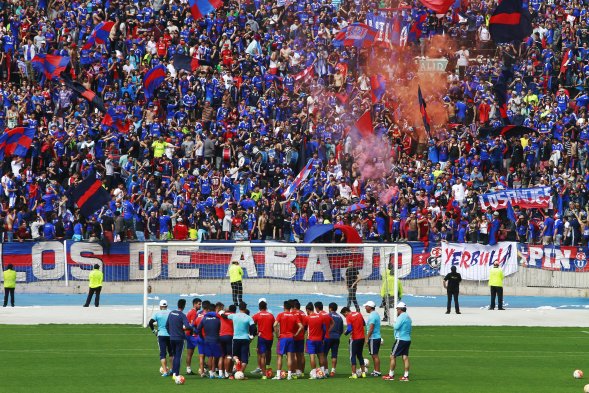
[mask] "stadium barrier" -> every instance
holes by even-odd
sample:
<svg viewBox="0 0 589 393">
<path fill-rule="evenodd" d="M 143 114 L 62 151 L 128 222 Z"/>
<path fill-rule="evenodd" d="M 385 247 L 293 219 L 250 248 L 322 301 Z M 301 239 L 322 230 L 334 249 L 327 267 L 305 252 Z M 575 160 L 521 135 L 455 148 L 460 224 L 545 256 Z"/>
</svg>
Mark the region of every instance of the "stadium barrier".
<svg viewBox="0 0 589 393">
<path fill-rule="evenodd" d="M 268 279 L 298 282 L 329 283 L 342 281 L 349 260 L 359 267 L 362 279 L 371 282 L 380 282 L 382 268 L 393 261 L 393 257 L 398 254 L 398 277 L 406 281 L 436 280 L 453 265 L 457 265 L 465 278 L 484 282 L 485 276 L 471 276 L 465 272 L 487 266 L 495 258 L 512 263 L 509 273 L 517 276 L 518 284 L 531 287 L 588 288 L 588 279 L 589 267 L 587 263 L 588 248 L 582 247 L 529 245 L 505 242 L 498 244 L 496 252 L 484 253 L 485 246 L 464 244 L 430 245 L 418 242 L 392 244 L 388 243 L 365 244 L 352 247 L 345 245 L 308 245 L 288 243 L 178 243 L 173 242 L 149 243 L 152 250 L 158 250 L 149 257 L 148 280 L 153 281 L 170 281 L 184 279 L 202 281 L 226 278 L 228 266 L 232 260 L 240 260 L 246 279 Z M 48 292 L 59 286 L 68 286 L 73 282 L 86 281 L 94 263 L 102 266 L 106 282 L 139 282 L 144 280 L 143 257 L 145 243 L 135 242 L 113 243 L 108 247 L 100 243 L 48 241 L 44 242 L 2 243 L 0 249 L 0 260 L 4 268 L 8 264 L 15 265 L 18 283 L 54 283 L 45 287 Z M 534 274 L 537 269 L 548 274 Z"/>
</svg>

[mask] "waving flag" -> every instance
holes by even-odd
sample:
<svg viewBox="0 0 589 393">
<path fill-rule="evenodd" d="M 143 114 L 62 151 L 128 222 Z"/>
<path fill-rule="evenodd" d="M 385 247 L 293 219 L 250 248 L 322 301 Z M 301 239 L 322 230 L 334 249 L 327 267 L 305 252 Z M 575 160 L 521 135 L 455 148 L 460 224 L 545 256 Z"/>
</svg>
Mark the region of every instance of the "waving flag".
<svg viewBox="0 0 589 393">
<path fill-rule="evenodd" d="M 78 82 L 74 81 L 70 78 L 64 73 L 62 76 L 64 84 L 70 89 L 78 94 L 92 104 L 99 110 L 104 113 L 106 112 L 106 107 L 105 109 L 104 103 L 101 97 L 91 90 L 86 88 L 85 86 Z"/>
<path fill-rule="evenodd" d="M 60 76 L 61 73 L 65 71 L 70 63 L 70 58 L 65 56 L 61 56 L 46 54 L 37 54 L 32 60 L 32 66 L 35 70 L 44 75 L 47 79 L 51 80 Z"/>
<path fill-rule="evenodd" d="M 71 191 L 70 196 L 70 201 L 80 209 L 81 214 L 87 217 L 91 215 L 98 210 L 107 205 L 110 200 L 110 196 L 106 189 L 102 185 L 101 180 L 97 179 L 95 173 L 91 172 L 80 184 Z"/>
<path fill-rule="evenodd" d="M 354 23 L 339 31 L 333 39 L 333 45 L 337 47 L 346 46 L 353 46 L 359 48 L 368 48 L 372 46 L 378 34 L 378 31 L 363 23 Z"/>
<path fill-rule="evenodd" d="M 511 203 L 508 199 L 507 206 L 507 216 L 509 220 L 515 223 L 517 220 L 516 215 L 515 217 L 515 212 L 512 205 L 511 204 Z"/>
<path fill-rule="evenodd" d="M 96 44 L 103 44 L 107 43 L 111 31 L 115 23 L 111 21 L 106 21 L 98 24 L 93 30 L 86 44 L 81 48 L 85 50 L 89 49 Z"/>
<path fill-rule="evenodd" d="M 202 65 L 205 66 L 212 66 L 212 63 L 194 58 L 190 56 L 179 54 L 175 54 L 172 58 L 172 64 L 176 70 L 185 70 L 190 72 L 195 71 Z"/>
<path fill-rule="evenodd" d="M 128 133 L 130 126 L 130 122 L 126 118 L 125 113 L 117 113 L 111 106 L 108 110 L 103 118 L 101 124 L 108 127 L 113 127 L 122 133 Z"/>
<path fill-rule="evenodd" d="M 143 83 L 144 89 L 145 98 L 150 101 L 156 89 L 162 84 L 165 79 L 166 75 L 166 67 L 162 65 L 158 65 L 146 73 Z"/>
<path fill-rule="evenodd" d="M 429 138 L 430 136 L 431 125 L 430 119 L 427 113 L 426 108 L 426 103 L 424 99 L 423 98 L 420 86 L 418 86 L 418 99 L 420 112 L 422 116 L 424 127 Z"/>
<path fill-rule="evenodd" d="M 371 98 L 373 104 L 381 100 L 384 95 L 386 91 L 386 80 L 384 76 L 380 74 L 371 76 L 370 80 L 371 86 Z"/>
<path fill-rule="evenodd" d="M 194 19 L 198 20 L 204 18 L 208 14 L 223 6 L 223 2 L 220 0 L 188 0 L 190 11 Z"/>
<path fill-rule="evenodd" d="M 307 179 L 314 169 L 312 165 L 314 159 L 309 159 L 306 165 L 297 176 L 293 182 L 289 186 L 282 194 L 285 199 L 289 199 L 298 189 L 303 182 Z"/>
<path fill-rule="evenodd" d="M 368 110 L 356 121 L 355 127 L 362 138 L 368 137 L 374 134 L 374 129 L 370 110 Z"/>
<path fill-rule="evenodd" d="M 408 33 L 408 42 L 416 42 L 420 39 L 424 29 L 424 25 L 427 19 L 427 13 L 423 13 L 418 15 L 415 21 L 412 23 Z"/>
<path fill-rule="evenodd" d="M 513 70 L 511 64 L 504 64 L 498 79 L 493 88 L 493 89 L 501 117 L 505 125 L 511 124 L 507 114 L 508 104 L 508 91 L 507 93 L 508 86 L 513 78 Z"/>
<path fill-rule="evenodd" d="M 0 160 L 3 160 L 5 156 L 9 156 L 14 155 L 22 157 L 26 156 L 27 152 L 31 145 L 36 133 L 36 129 L 33 127 L 17 127 L 6 131 L 6 132 L 0 136 Z"/>
<path fill-rule="evenodd" d="M 302 86 L 311 82 L 314 76 L 314 65 L 311 65 L 302 71 L 292 76 L 294 80 L 295 84 L 295 89 L 297 90 Z"/>
<path fill-rule="evenodd" d="M 445 14 L 452 5 L 454 5 L 455 1 L 456 0 L 420 0 L 420 1 L 425 7 L 434 11 L 438 14 Z"/>
<path fill-rule="evenodd" d="M 532 34 L 532 30 L 531 17 L 527 9 L 522 6 L 523 0 L 502 0 L 493 13 L 489 21 L 489 30 L 492 38 L 495 43 L 508 43 L 516 41 L 520 41 Z"/>
</svg>

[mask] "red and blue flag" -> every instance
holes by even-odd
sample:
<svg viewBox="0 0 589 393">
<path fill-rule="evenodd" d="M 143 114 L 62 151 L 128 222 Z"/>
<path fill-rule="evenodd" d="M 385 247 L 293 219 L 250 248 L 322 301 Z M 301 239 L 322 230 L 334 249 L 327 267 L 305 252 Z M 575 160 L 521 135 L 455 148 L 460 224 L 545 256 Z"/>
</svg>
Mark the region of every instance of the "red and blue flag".
<svg viewBox="0 0 589 393">
<path fill-rule="evenodd" d="M 26 156 L 27 152 L 31 145 L 36 133 L 36 128 L 32 127 L 16 127 L 5 132 L 4 134 L 0 135 L 0 160 L 3 160 L 5 156 L 9 156 L 13 155 L 22 157 Z"/>
<path fill-rule="evenodd" d="M 508 43 L 520 41 L 532 34 L 532 29 L 531 16 L 527 8 L 523 6 L 523 0 L 503 0 L 498 4 L 489 21 L 489 31 L 493 40 L 496 44 L 501 43 Z"/>
<path fill-rule="evenodd" d="M 353 46 L 357 48 L 367 48 L 372 47 L 378 34 L 377 30 L 363 23 L 354 23 L 339 31 L 333 39 L 333 45 L 337 47 L 345 46 L 349 47 Z"/>
<path fill-rule="evenodd" d="M 401 16 L 397 15 L 398 16 L 394 16 L 392 25 L 391 40 L 391 44 L 394 45 L 398 46 L 400 45 L 401 35 Z"/>
<path fill-rule="evenodd" d="M 289 199 L 298 189 L 303 182 L 307 179 L 314 169 L 313 165 L 313 159 L 309 159 L 309 160 L 305 166 L 297 176 L 295 179 L 289 186 L 282 194 L 285 199 Z"/>
<path fill-rule="evenodd" d="M 362 138 L 368 137 L 374 134 L 374 130 L 372 118 L 370 109 L 368 110 L 355 122 L 355 127 L 358 132 Z"/>
<path fill-rule="evenodd" d="M 420 0 L 420 1 L 425 7 L 434 11 L 438 14 L 444 14 L 454 5 L 455 1 L 456 0 Z"/>
<path fill-rule="evenodd" d="M 424 127 L 428 136 L 429 138 L 430 136 L 431 126 L 431 122 L 426 110 L 426 103 L 423 97 L 420 86 L 418 86 L 418 99 L 420 112 L 422 116 Z"/>
<path fill-rule="evenodd" d="M 93 30 L 88 40 L 82 49 L 86 50 L 89 49 L 96 44 L 104 44 L 108 42 L 109 36 L 112 29 L 115 23 L 111 21 L 106 21 L 98 24 Z"/>
<path fill-rule="evenodd" d="M 70 196 L 70 202 L 76 205 L 83 216 L 88 217 L 108 204 L 111 198 L 108 192 L 102 185 L 102 181 L 96 178 L 96 174 L 92 171 L 82 182 L 71 191 Z"/>
<path fill-rule="evenodd" d="M 164 82 L 166 75 L 166 67 L 162 65 L 158 65 L 146 73 L 143 83 L 145 98 L 149 101 L 153 96 L 156 89 Z"/>
<path fill-rule="evenodd" d="M 127 133 L 130 128 L 130 122 L 126 118 L 125 113 L 119 113 L 115 111 L 111 106 L 106 112 L 101 123 L 103 126 L 115 128 L 117 130 L 122 133 Z"/>
<path fill-rule="evenodd" d="M 568 68 L 574 59 L 573 49 L 569 49 L 564 53 L 563 58 L 561 63 L 560 72 L 561 74 L 565 74 Z"/>
<path fill-rule="evenodd" d="M 198 20 L 204 18 L 208 14 L 213 12 L 217 9 L 223 6 L 223 1 L 219 0 L 188 0 L 190 11 L 194 19 Z"/>
<path fill-rule="evenodd" d="M 97 95 L 94 91 L 88 89 L 80 83 L 71 79 L 65 74 L 66 73 L 62 74 L 63 82 L 66 86 L 72 90 L 92 104 L 100 111 L 104 113 L 107 112 L 103 101 L 101 97 Z"/>
<path fill-rule="evenodd" d="M 417 42 L 421 37 L 423 33 L 427 19 L 427 13 L 420 13 L 411 25 L 408 34 L 408 42 Z"/>
<path fill-rule="evenodd" d="M 44 77 L 50 80 L 54 79 L 59 77 L 62 72 L 66 71 L 66 70 L 70 63 L 70 58 L 65 56 L 61 56 L 48 54 L 37 54 L 32 60 L 32 67 L 38 72 L 44 75 Z"/>
<path fill-rule="evenodd" d="M 384 76 L 380 74 L 371 76 L 370 80 L 371 86 L 371 98 L 373 104 L 381 100 L 384 95 L 386 91 L 386 80 Z"/>
</svg>

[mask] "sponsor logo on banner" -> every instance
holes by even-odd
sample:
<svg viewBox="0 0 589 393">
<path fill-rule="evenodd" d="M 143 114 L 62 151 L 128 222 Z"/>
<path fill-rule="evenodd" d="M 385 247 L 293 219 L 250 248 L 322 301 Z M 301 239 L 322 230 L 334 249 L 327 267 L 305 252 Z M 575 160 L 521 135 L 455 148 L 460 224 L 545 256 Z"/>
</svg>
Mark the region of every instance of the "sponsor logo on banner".
<svg viewBox="0 0 589 393">
<path fill-rule="evenodd" d="M 506 209 L 509 201 L 512 206 L 518 206 L 521 208 L 550 208 L 552 203 L 552 198 L 550 194 L 551 188 L 549 187 L 535 187 L 537 188 L 519 189 L 510 189 L 484 194 L 479 196 L 480 207 L 485 210 L 490 207 L 494 210 L 502 209 Z"/>
<path fill-rule="evenodd" d="M 452 266 L 456 266 L 463 279 L 468 280 L 488 280 L 489 276 L 489 271 L 495 262 L 499 262 L 505 276 L 515 273 L 518 269 L 517 250 L 517 243 L 513 242 L 501 242 L 493 246 L 485 246 L 477 244 L 466 243 L 462 244 L 444 242 L 442 245 L 442 262 L 440 268 L 440 275 L 445 275 L 450 272 Z"/>
<path fill-rule="evenodd" d="M 363 40 L 367 34 L 367 30 L 365 28 L 358 26 L 351 26 L 348 30 L 346 38 L 350 40 Z"/>
</svg>

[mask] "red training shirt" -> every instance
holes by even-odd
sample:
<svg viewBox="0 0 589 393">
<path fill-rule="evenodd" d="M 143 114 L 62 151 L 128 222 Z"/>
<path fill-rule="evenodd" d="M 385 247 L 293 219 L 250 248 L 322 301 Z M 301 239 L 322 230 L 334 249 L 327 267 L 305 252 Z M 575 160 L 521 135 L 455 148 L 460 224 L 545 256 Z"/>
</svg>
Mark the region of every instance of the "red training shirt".
<svg viewBox="0 0 589 393">
<path fill-rule="evenodd" d="M 260 311 L 253 316 L 253 319 L 256 324 L 258 328 L 259 336 L 266 340 L 273 340 L 273 326 L 275 321 L 275 317 L 267 311 Z"/>
</svg>

